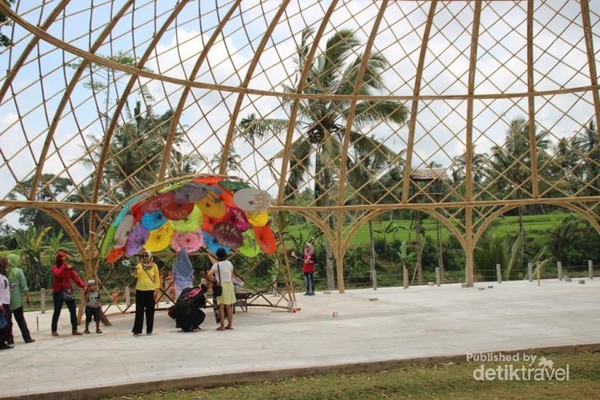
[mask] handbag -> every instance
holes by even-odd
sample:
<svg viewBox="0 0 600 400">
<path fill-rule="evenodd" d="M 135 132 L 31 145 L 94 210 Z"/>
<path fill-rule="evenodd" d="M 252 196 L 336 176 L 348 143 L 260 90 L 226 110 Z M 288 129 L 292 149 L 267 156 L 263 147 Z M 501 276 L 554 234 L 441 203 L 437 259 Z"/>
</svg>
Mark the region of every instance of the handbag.
<svg viewBox="0 0 600 400">
<path fill-rule="evenodd" d="M 222 287 L 220 283 L 221 279 L 220 272 L 220 266 L 218 262 L 217 264 L 218 268 L 219 282 L 213 285 L 213 292 L 214 296 L 218 297 L 222 295 L 223 288 Z"/>
<path fill-rule="evenodd" d="M 75 300 L 75 296 L 71 288 L 63 288 L 62 291 L 62 297 L 64 301 L 66 301 Z"/>
<path fill-rule="evenodd" d="M 0 329 L 1 329 L 5 328 L 8 324 L 7 313 L 3 310 L 1 311 L 0 312 Z"/>
</svg>

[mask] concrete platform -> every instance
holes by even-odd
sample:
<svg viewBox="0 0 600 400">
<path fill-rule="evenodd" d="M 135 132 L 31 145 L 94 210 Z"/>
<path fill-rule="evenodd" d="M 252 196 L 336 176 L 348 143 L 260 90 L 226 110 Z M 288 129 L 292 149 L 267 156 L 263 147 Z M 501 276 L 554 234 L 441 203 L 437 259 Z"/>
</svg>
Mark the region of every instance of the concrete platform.
<svg viewBox="0 0 600 400">
<path fill-rule="evenodd" d="M 375 369 L 421 359 L 464 359 L 467 353 L 503 352 L 577 347 L 589 349 L 600 349 L 600 279 L 586 280 L 584 284 L 545 279 L 539 287 L 536 282 L 477 283 L 472 289 L 454 285 L 395 288 L 349 290 L 344 294 L 319 292 L 313 297 L 298 295 L 299 312 L 291 313 L 278 309 L 251 307 L 247 313 L 238 311 L 234 319 L 235 330 L 218 332 L 211 310 L 207 309 L 207 318 L 199 333 L 180 333 L 163 310 L 157 312 L 153 336 L 132 337 L 131 331 L 133 318 L 132 314 L 111 316 L 112 326 L 102 328 L 105 333 L 71 337 L 68 325 L 68 311 L 64 309 L 60 321 L 60 337 L 50 336 L 51 311 L 27 313 L 28 322 L 36 343 L 24 344 L 15 325 L 16 346 L 0 352 L 3 382 L 0 388 L 0 398 L 41 398 L 82 399 L 177 387 L 215 386 L 231 382 L 254 381 L 306 374 L 318 371 Z"/>
</svg>

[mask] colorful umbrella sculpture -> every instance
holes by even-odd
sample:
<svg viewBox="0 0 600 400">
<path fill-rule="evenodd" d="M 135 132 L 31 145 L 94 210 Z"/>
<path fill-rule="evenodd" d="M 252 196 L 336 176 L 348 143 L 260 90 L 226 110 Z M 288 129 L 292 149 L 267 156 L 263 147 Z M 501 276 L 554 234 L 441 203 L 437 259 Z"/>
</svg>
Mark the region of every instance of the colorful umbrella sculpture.
<svg viewBox="0 0 600 400">
<path fill-rule="evenodd" d="M 233 249 L 249 257 L 257 256 L 261 251 L 271 255 L 276 249 L 275 237 L 269 225 L 270 198 L 268 193 L 251 187 L 246 183 L 235 178 L 211 175 L 198 177 L 170 184 L 158 189 L 152 194 L 137 195 L 128 200 L 109 226 L 101 247 L 101 255 L 111 262 L 115 262 L 125 255 L 135 255 L 146 249 L 156 253 L 170 247 L 176 252 L 183 251 L 191 253 L 203 248 L 214 253 L 219 247 L 229 251 Z"/>
</svg>

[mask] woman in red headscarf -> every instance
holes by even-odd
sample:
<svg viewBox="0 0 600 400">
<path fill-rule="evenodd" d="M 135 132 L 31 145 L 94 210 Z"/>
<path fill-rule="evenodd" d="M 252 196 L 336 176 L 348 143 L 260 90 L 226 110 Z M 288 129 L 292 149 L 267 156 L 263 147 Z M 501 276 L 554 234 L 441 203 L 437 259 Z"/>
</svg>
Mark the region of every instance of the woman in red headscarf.
<svg viewBox="0 0 600 400">
<path fill-rule="evenodd" d="M 81 335 L 82 333 L 77 330 L 77 319 L 75 298 L 71 281 L 74 281 L 80 288 L 85 289 L 85 284 L 68 261 L 68 257 L 66 253 L 62 252 L 57 252 L 55 263 L 51 268 L 53 279 L 53 292 L 54 312 L 52 318 L 52 323 L 51 328 L 52 332 L 52 336 L 59 336 L 58 331 L 58 320 L 60 316 L 63 303 L 66 304 L 70 314 L 70 320 L 72 328 L 72 335 Z"/>
</svg>

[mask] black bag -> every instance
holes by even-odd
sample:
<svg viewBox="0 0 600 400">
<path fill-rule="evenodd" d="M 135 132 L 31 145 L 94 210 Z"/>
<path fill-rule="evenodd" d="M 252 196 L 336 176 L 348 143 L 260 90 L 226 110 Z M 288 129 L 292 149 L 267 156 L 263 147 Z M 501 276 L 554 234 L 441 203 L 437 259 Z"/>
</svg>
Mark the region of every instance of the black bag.
<svg viewBox="0 0 600 400">
<path fill-rule="evenodd" d="M 64 301 L 76 300 L 73 292 L 72 289 L 68 288 L 63 288 L 62 291 L 62 297 Z"/>
<path fill-rule="evenodd" d="M 218 297 L 222 295 L 223 288 L 222 287 L 220 284 L 216 284 L 214 285 L 213 286 L 213 292 L 214 296 Z"/>
<path fill-rule="evenodd" d="M 218 268 L 219 282 L 214 284 L 213 285 L 213 295 L 217 297 L 221 296 L 222 294 L 223 289 L 220 283 L 221 279 L 220 272 L 220 266 L 218 262 L 217 264 Z"/>
</svg>

